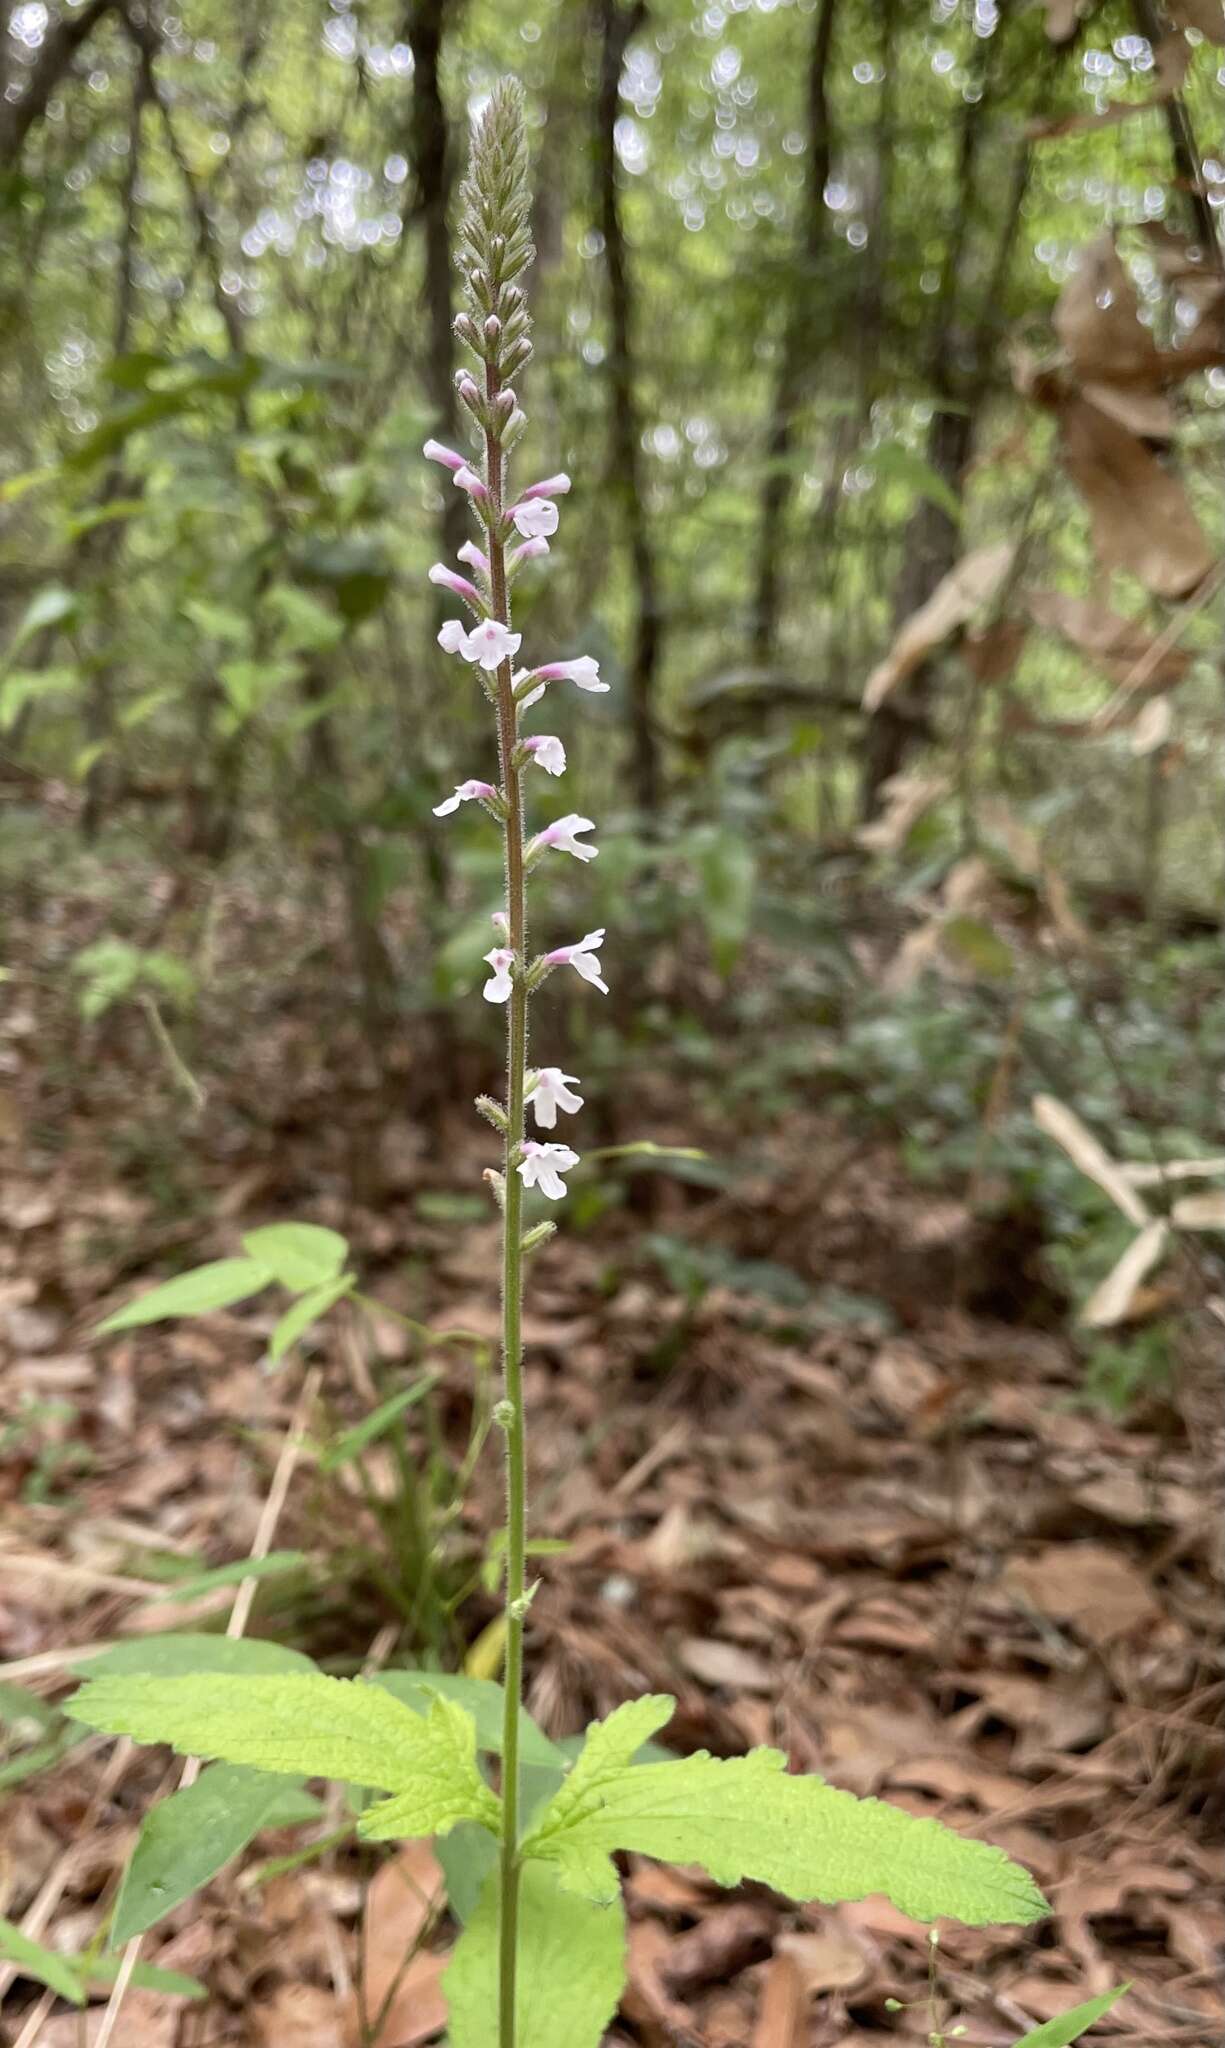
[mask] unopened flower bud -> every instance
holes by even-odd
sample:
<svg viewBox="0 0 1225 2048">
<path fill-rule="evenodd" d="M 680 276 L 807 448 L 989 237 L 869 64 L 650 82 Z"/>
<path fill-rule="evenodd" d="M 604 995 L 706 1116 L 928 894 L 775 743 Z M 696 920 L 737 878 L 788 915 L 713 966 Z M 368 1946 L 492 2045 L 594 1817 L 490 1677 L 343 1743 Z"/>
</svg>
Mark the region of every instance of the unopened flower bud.
<svg viewBox="0 0 1225 2048">
<path fill-rule="evenodd" d="M 521 1241 L 521 1252 L 525 1255 L 529 1255 L 541 1247 L 556 1234 L 556 1225 L 548 1220 L 536 1225 L 524 1235 Z"/>
<path fill-rule="evenodd" d="M 502 333 L 502 324 L 497 315 L 491 312 L 483 324 L 483 337 L 487 345 L 495 344 L 500 338 Z"/>
</svg>

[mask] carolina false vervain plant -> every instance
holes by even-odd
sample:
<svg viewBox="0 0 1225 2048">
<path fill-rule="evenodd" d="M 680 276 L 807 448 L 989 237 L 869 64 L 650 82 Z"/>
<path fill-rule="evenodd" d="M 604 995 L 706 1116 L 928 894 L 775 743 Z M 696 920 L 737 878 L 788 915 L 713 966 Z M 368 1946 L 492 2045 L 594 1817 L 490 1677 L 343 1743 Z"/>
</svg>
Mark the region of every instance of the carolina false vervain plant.
<svg viewBox="0 0 1225 2048">
<path fill-rule="evenodd" d="M 556 1066 L 528 1069 L 528 1000 L 554 968 L 567 964 L 600 991 L 602 929 L 529 960 L 525 884 L 550 848 L 593 859 L 592 821 L 573 812 L 529 835 L 524 805 L 532 767 L 559 777 L 567 765 L 559 738 L 524 730 L 524 717 L 555 681 L 603 691 L 597 664 L 585 655 L 518 669 L 509 595 L 523 563 L 546 554 L 570 480 L 561 474 L 511 494 L 507 462 L 526 425 L 515 385 L 532 352 L 522 277 L 531 259 L 523 100 L 513 83 L 497 88 L 474 133 L 459 253 L 468 301 L 455 326 L 481 367 L 456 382 L 481 444 L 474 462 L 432 441 L 425 448 L 468 496 L 480 533 L 459 552 L 468 575 L 438 563 L 429 578 L 461 600 L 472 621 L 448 620 L 438 640 L 470 666 L 495 714 L 499 781 L 468 779 L 436 807 L 441 817 L 475 801 L 502 827 L 507 885 L 482 994 L 506 1010 L 507 1099 L 477 1104 L 505 1141 L 501 1172 L 490 1172 L 502 1216 L 503 1394 L 495 1413 L 506 1441 L 505 1683 L 494 1715 L 488 1687 L 440 1675 L 388 1673 L 381 1684 L 331 1678 L 307 1669 L 242 1671 L 193 1649 L 171 1677 L 117 1669 L 86 1684 L 71 1709 L 87 1725 L 260 1773 L 329 1777 L 389 1794 L 360 1810 L 357 1832 L 368 1840 L 451 1834 L 487 1847 L 484 1883 L 467 1917 L 446 1976 L 451 2048 L 598 2048 L 624 1982 L 624 1921 L 614 1854 L 625 1851 L 701 1865 L 723 1885 L 749 1878 L 800 1899 L 849 1900 L 880 1891 L 915 1919 L 1029 1923 L 1047 1910 L 1033 1879 L 1000 1851 L 894 1807 L 788 1772 L 782 1752 L 764 1748 L 730 1759 L 634 1760 L 674 1711 L 666 1695 L 629 1700 L 591 1728 L 572 1768 L 522 1710 L 524 1630 L 530 1604 L 521 1316 L 525 1257 L 553 1231 L 548 1221 L 525 1225 L 525 1193 L 558 1199 L 579 1156 L 565 1143 L 527 1136 L 527 1113 L 545 1134 L 584 1106 L 577 1078 Z M 478 1762 L 478 1750 L 501 1753 L 499 1791 Z"/>
</svg>

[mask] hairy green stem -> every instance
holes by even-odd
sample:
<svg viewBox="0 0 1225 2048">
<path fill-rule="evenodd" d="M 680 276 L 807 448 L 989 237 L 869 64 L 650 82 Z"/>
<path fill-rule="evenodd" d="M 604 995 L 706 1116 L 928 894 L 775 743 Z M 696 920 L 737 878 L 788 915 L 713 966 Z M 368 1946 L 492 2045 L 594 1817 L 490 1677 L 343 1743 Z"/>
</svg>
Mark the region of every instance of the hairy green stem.
<svg viewBox="0 0 1225 2048">
<path fill-rule="evenodd" d="M 520 1730 L 526 1578 L 526 1434 L 522 1382 L 521 1300 L 522 1296 L 522 1180 L 515 1168 L 524 1136 L 524 1101 L 527 1045 L 526 906 L 522 788 L 516 753 L 519 726 L 509 659 L 497 671 L 497 710 L 502 794 L 506 809 L 504 828 L 509 948 L 516 955 L 507 1018 L 507 1076 L 503 1211 L 503 1350 L 507 1484 L 505 1704 L 503 1733 L 499 1943 L 499 2048 L 515 2048 L 519 1882 Z M 504 545 L 497 530 L 503 507 L 504 457 L 498 437 L 486 431 L 486 478 L 493 510 L 489 543 L 492 616 L 509 628 L 510 620 Z M 492 365 L 486 371 L 486 397 L 492 401 L 500 386 Z"/>
</svg>

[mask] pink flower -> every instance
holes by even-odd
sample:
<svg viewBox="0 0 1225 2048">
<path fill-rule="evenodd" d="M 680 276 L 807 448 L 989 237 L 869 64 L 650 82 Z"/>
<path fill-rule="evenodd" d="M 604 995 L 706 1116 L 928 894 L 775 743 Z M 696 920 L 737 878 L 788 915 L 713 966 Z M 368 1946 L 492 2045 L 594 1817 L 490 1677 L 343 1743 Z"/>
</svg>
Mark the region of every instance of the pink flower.
<svg viewBox="0 0 1225 2048">
<path fill-rule="evenodd" d="M 567 494 L 571 488 L 571 481 L 567 473 L 559 473 L 534 483 L 523 490 L 518 501 L 520 505 L 527 500 L 556 497 Z"/>
<path fill-rule="evenodd" d="M 568 1084 L 577 1082 L 578 1077 L 566 1074 L 558 1067 L 539 1068 L 530 1084 L 527 1095 L 538 1127 L 549 1129 L 555 1128 L 558 1107 L 569 1114 L 576 1113 L 583 1107 L 584 1098 L 572 1092 Z"/>
<path fill-rule="evenodd" d="M 517 652 L 522 636 L 511 632 L 497 620 L 485 619 L 465 635 L 457 650 L 469 661 L 476 663 L 488 672 L 492 672 Z"/>
<path fill-rule="evenodd" d="M 427 459 L 440 464 L 455 473 L 467 467 L 467 459 L 438 441 L 431 438 L 424 444 L 422 452 Z"/>
<path fill-rule="evenodd" d="M 491 978 L 483 985 L 482 993 L 486 1001 L 493 1003 L 507 1002 L 512 990 L 511 971 L 514 961 L 514 953 L 508 948 L 495 948 L 482 957 L 492 968 Z"/>
<path fill-rule="evenodd" d="M 495 929 L 501 937 L 509 939 L 509 918 L 505 910 L 500 910 L 492 913 L 491 920 Z"/>
<path fill-rule="evenodd" d="M 454 472 L 453 480 L 456 486 L 464 490 L 479 503 L 484 503 L 488 497 L 488 492 L 484 481 L 465 463 Z"/>
<path fill-rule="evenodd" d="M 464 543 L 457 551 L 458 559 L 485 576 L 489 576 L 489 565 L 488 556 L 471 540 Z"/>
<path fill-rule="evenodd" d="M 526 541 L 511 551 L 507 559 L 508 570 L 513 573 L 526 561 L 545 556 L 550 552 L 548 541 L 542 537 L 535 537 Z"/>
<path fill-rule="evenodd" d="M 529 862 L 544 848 L 553 848 L 569 853 L 581 861 L 589 861 L 598 856 L 598 847 L 583 843 L 576 835 L 594 830 L 594 821 L 571 812 L 548 826 L 531 841 L 526 850 L 526 858 Z"/>
<path fill-rule="evenodd" d="M 460 620 L 451 619 L 444 622 L 437 636 L 438 645 L 447 653 L 456 653 L 460 652 L 468 631 Z"/>
<path fill-rule="evenodd" d="M 605 693 L 611 686 L 600 679 L 598 661 L 589 655 L 566 660 L 546 663 L 526 673 L 521 680 L 536 682 L 542 688 L 551 682 L 569 680 L 582 690 L 592 693 Z M 536 701 L 537 691 L 519 700 L 525 704 Z"/>
<path fill-rule="evenodd" d="M 454 794 L 432 809 L 434 816 L 442 817 L 457 811 L 461 803 L 474 800 L 483 802 L 495 797 L 497 793 L 492 785 L 476 779 L 470 779 L 456 786 Z"/>
<path fill-rule="evenodd" d="M 570 1148 L 561 1144 L 526 1141 L 522 1147 L 523 1157 L 518 1164 L 517 1169 L 526 1187 L 536 1186 L 548 1199 L 559 1200 L 566 1194 L 566 1186 L 561 1176 L 579 1163 L 579 1155 Z"/>
<path fill-rule="evenodd" d="M 601 977 L 601 968 L 597 953 L 604 940 L 606 928 L 598 928 L 573 944 L 556 949 L 543 957 L 547 966 L 570 965 L 582 977 L 601 992 L 608 994 L 608 986 Z"/>
<path fill-rule="evenodd" d="M 537 735 L 525 738 L 522 744 L 537 766 L 552 776 L 560 776 L 566 769 L 566 756 L 562 741 L 555 735 Z"/>
<path fill-rule="evenodd" d="M 529 498 L 516 504 L 511 510 L 510 516 L 517 531 L 524 539 L 547 538 L 556 533 L 559 523 L 559 512 L 556 503 L 547 498 Z"/>
<path fill-rule="evenodd" d="M 448 590 L 473 606 L 478 612 L 483 610 L 482 601 L 473 583 L 442 563 L 434 563 L 428 571 L 428 581 Z"/>
</svg>

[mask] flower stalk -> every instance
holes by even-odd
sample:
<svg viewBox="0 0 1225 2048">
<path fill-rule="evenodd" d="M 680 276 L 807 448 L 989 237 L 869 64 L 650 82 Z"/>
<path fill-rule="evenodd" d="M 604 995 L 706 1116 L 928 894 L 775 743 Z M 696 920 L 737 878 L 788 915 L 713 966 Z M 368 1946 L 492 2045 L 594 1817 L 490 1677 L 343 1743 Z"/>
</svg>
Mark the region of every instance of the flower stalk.
<svg viewBox="0 0 1225 2048">
<path fill-rule="evenodd" d="M 583 692 L 605 691 L 595 660 L 585 655 L 516 670 L 520 636 L 512 630 L 511 585 L 527 564 L 546 555 L 561 520 L 555 499 L 570 490 L 570 479 L 560 472 L 507 496 L 508 458 L 526 423 L 511 381 L 531 354 L 528 316 L 519 278 L 532 259 L 522 96 L 515 83 L 496 89 L 474 133 L 469 174 L 464 187 L 460 258 L 468 303 L 454 327 L 482 367 L 480 382 L 465 369 L 456 381 L 457 396 L 475 423 L 481 454 L 473 461 L 433 440 L 423 450 L 466 495 L 481 536 L 459 552 L 471 578 L 439 562 L 429 570 L 430 580 L 457 596 L 476 621 L 446 620 L 437 637 L 443 650 L 470 664 L 496 718 L 499 786 L 470 777 L 434 809 L 443 818 L 474 801 L 499 824 L 504 841 L 505 907 L 493 917 L 498 942 L 484 957 L 491 971 L 481 991 L 488 1002 L 506 1005 L 506 1103 L 480 1096 L 476 1109 L 503 1137 L 502 1171 L 486 1170 L 502 1214 L 503 1389 L 493 1414 L 505 1435 L 507 1522 L 505 1550 L 505 1700 L 502 1742 L 502 1826 L 499 1860 L 499 2048 L 515 2048 L 521 1849 L 520 1746 L 525 1625 L 532 1592 L 527 1583 L 527 1445 L 522 1376 L 523 1259 L 552 1236 L 551 1223 L 524 1226 L 524 1193 L 533 1188 L 552 1201 L 566 1194 L 564 1176 L 580 1159 L 566 1144 L 527 1138 L 528 1107 L 539 1129 L 553 1131 L 559 1110 L 574 1114 L 584 1105 L 571 1086 L 579 1078 L 551 1065 L 528 1071 L 528 999 L 556 965 L 568 964 L 606 993 L 595 951 L 603 930 L 528 961 L 527 879 L 551 848 L 589 862 L 599 850 L 580 835 L 593 831 L 593 822 L 572 811 L 528 837 L 524 783 L 530 769 L 555 778 L 566 772 L 566 751 L 557 735 L 523 733 L 522 719 L 553 683 L 572 682 Z"/>
</svg>

